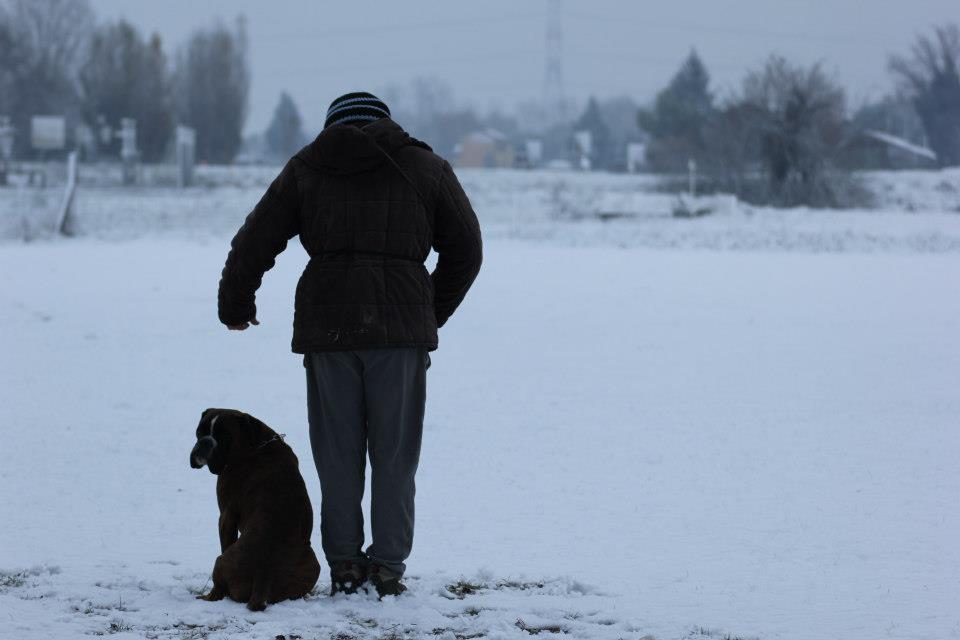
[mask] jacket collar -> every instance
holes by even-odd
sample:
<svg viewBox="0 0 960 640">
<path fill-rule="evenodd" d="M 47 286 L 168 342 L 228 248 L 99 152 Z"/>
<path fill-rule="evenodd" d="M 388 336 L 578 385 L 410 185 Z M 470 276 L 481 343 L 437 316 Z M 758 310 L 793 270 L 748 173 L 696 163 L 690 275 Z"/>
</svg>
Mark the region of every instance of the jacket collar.
<svg viewBox="0 0 960 640">
<path fill-rule="evenodd" d="M 367 171 L 375 168 L 385 162 L 384 151 L 391 153 L 405 146 L 417 146 L 431 151 L 428 145 L 410 136 L 395 122 L 388 118 L 381 118 L 362 127 L 346 124 L 334 125 L 321 132 L 314 140 L 295 155 L 306 163 L 325 172 L 343 175 Z"/>
</svg>

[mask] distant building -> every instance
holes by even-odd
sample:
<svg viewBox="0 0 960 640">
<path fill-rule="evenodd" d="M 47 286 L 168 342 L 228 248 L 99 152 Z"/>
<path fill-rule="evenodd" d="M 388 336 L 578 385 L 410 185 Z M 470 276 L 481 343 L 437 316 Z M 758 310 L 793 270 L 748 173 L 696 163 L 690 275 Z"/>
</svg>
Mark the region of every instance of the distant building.
<svg viewBox="0 0 960 640">
<path fill-rule="evenodd" d="M 542 140 L 535 138 L 527 138 L 518 146 L 514 162 L 514 166 L 518 168 L 530 169 L 540 167 L 543 161 L 543 144 Z"/>
<path fill-rule="evenodd" d="M 517 155 L 513 143 L 502 133 L 493 128 L 468 134 L 455 148 L 457 166 L 461 167 L 484 168 L 505 168 L 514 167 Z"/>
<path fill-rule="evenodd" d="M 847 166 L 857 169 L 899 169 L 932 168 L 937 166 L 937 156 L 932 150 L 889 133 L 870 129 L 863 129 L 854 132 L 843 149 L 843 160 Z"/>
</svg>

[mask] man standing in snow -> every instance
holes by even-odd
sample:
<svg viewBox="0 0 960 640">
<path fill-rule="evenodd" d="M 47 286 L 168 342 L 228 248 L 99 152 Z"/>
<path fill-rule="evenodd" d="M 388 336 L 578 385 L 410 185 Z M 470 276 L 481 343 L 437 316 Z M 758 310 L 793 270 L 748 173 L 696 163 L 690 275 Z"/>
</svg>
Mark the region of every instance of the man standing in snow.
<svg viewBox="0 0 960 640">
<path fill-rule="evenodd" d="M 323 131 L 288 162 L 233 239 L 219 286 L 219 319 L 233 331 L 257 324 L 255 294 L 265 273 L 291 238 L 298 235 L 310 258 L 297 286 L 292 349 L 305 357 L 311 443 L 322 491 L 321 520 L 322 547 L 331 569 L 332 592 L 352 592 L 369 580 L 381 596 L 405 591 L 401 578 L 413 543 L 415 475 L 418 464 L 425 404 L 425 375 L 430 363 L 429 352 L 438 347 L 437 328 L 444 324 L 460 304 L 479 271 L 483 254 L 478 220 L 450 164 L 391 120 L 388 106 L 368 92 L 344 94 L 330 105 Z M 361 504 L 368 450 L 372 469 L 372 544 L 365 550 Z M 432 274 L 423 265 L 432 247 L 439 256 Z"/>
</svg>

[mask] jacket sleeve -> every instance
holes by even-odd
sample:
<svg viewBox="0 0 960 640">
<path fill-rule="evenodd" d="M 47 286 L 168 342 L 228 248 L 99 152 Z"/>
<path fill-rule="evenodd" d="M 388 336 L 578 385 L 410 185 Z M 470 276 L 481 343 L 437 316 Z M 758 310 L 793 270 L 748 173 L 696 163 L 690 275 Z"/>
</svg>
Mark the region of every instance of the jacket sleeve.
<svg viewBox="0 0 960 640">
<path fill-rule="evenodd" d="M 462 301 L 479 272 L 482 260 L 482 241 L 478 219 L 450 164 L 444 160 L 435 203 L 433 247 L 438 254 L 437 266 L 431 275 L 434 291 L 434 307 L 438 327 L 443 326 Z"/>
<path fill-rule="evenodd" d="M 223 324 L 232 325 L 250 321 L 256 317 L 255 292 L 259 288 L 264 273 L 274 266 L 276 256 L 285 249 L 287 242 L 299 232 L 299 199 L 292 159 L 269 187 L 234 237 L 219 281 L 218 302 L 219 319 Z"/>
</svg>

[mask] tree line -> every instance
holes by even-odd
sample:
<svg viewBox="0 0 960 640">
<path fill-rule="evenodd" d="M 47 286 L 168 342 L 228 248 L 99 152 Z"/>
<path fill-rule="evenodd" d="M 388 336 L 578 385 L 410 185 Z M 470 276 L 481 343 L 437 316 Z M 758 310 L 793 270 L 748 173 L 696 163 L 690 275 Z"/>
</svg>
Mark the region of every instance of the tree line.
<svg viewBox="0 0 960 640">
<path fill-rule="evenodd" d="M 745 74 L 739 87 L 723 97 L 715 96 L 706 64 L 694 50 L 649 106 L 642 108 L 630 98 L 589 99 L 584 108 L 561 122 L 544 127 L 541 104 L 519 104 L 512 114 L 499 111 L 482 114 L 455 101 L 450 85 L 434 78 L 418 78 L 407 84 L 378 88 L 400 123 L 443 155 L 454 156 L 459 143 L 471 132 L 491 130 L 516 143 L 533 136 L 542 140 L 544 158 L 574 158 L 580 153 L 573 141 L 574 131 L 590 131 L 593 168 L 623 170 L 628 142 L 647 142 L 649 168 L 657 172 L 684 173 L 693 159 L 704 187 L 732 192 L 748 200 L 783 204 L 839 205 L 856 189 L 849 170 L 879 165 L 877 149 L 855 143 L 864 130 L 883 131 L 934 151 L 939 166 L 960 165 L 960 29 L 950 24 L 918 37 L 910 50 L 887 61 L 897 91 L 850 112 L 845 90 L 817 64 L 804 67 L 774 54 Z M 249 49 L 244 19 L 228 24 L 217 22 L 196 30 L 171 52 L 157 34 L 146 35 L 124 20 L 98 24 L 88 0 L 0 0 L 0 115 L 11 116 L 18 135 L 15 141 L 17 155 L 28 156 L 31 115 L 65 115 L 71 132 L 81 123 L 92 133 L 98 153 L 116 156 L 117 137 L 100 134 L 118 129 L 122 118 L 136 119 L 140 155 L 147 163 L 161 160 L 169 153 L 175 125 L 184 124 L 197 130 L 196 158 L 203 163 L 233 162 L 242 146 L 250 89 Z M 300 114 L 290 94 L 282 93 L 267 131 L 257 138 L 257 157 L 281 162 L 308 140 Z"/>
<path fill-rule="evenodd" d="M 218 22 L 194 32 L 169 56 L 158 34 L 145 35 L 124 19 L 99 25 L 88 0 L 0 0 L 0 114 L 10 116 L 18 134 L 15 140 L 16 153 L 21 157 L 30 155 L 30 118 L 37 115 L 63 115 L 71 132 L 85 124 L 99 153 L 115 154 L 119 143 L 115 136 L 106 133 L 117 130 L 123 117 L 137 120 L 138 149 L 146 162 L 160 161 L 169 152 L 175 125 L 182 124 L 197 130 L 196 157 L 201 162 L 219 163 L 232 161 L 240 148 L 247 114 L 250 79 L 246 25 L 241 17 L 232 26 Z"/>
<path fill-rule="evenodd" d="M 869 157 L 854 143 L 856 136 L 873 129 L 887 132 L 934 151 L 938 166 L 960 166 L 960 29 L 950 24 L 918 37 L 908 54 L 891 56 L 888 66 L 897 83 L 896 93 L 864 106 L 848 116 L 845 90 L 816 64 L 809 66 L 795 64 L 778 55 L 771 55 L 759 68 L 747 72 L 738 91 L 720 101 L 711 93 L 709 71 L 694 50 L 668 84 L 657 96 L 652 106 L 638 112 L 638 125 L 652 137 L 648 156 L 654 170 L 670 172 L 686 171 L 691 158 L 716 187 L 752 200 L 789 205 L 839 205 L 850 193 L 851 178 L 846 170 L 871 166 Z"/>
</svg>

